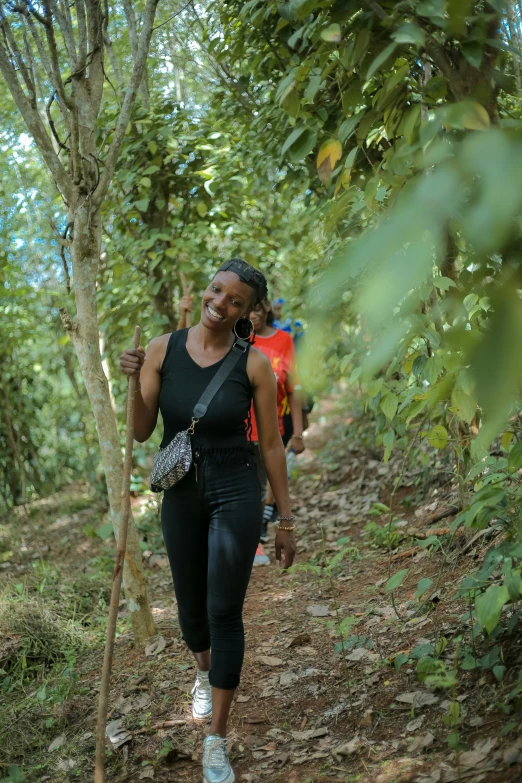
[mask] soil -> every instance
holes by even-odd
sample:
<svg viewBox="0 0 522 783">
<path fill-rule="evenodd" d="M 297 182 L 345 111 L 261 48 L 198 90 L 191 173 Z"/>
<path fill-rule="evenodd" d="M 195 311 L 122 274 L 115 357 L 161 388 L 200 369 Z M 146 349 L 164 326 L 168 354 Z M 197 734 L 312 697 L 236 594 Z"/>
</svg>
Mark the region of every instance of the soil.
<svg viewBox="0 0 522 783">
<path fill-rule="evenodd" d="M 457 684 L 449 689 L 427 687 L 418 680 L 416 647 L 441 643 L 440 657 L 451 670 L 459 635 L 470 632 L 461 618 L 467 608 L 455 595 L 461 577 L 475 568 L 491 541 L 487 536 L 443 537 L 440 550 L 421 549 L 412 532 L 429 530 L 431 519 L 459 504 L 455 487 L 436 472 L 403 469 L 400 456 L 385 464 L 366 440 L 363 423 L 333 398 L 316 410 L 307 438 L 307 448 L 292 483 L 293 506 L 298 518 L 298 565 L 292 575 L 281 571 L 276 563 L 254 569 L 245 604 L 246 655 L 241 685 L 237 692 L 230 719 L 230 749 L 237 782 L 326 783 L 337 781 L 368 783 L 448 783 L 453 780 L 510 783 L 522 780 L 522 745 L 513 716 L 506 715 L 504 699 L 516 680 L 521 663 L 520 639 L 512 637 L 503 646 L 509 663 L 503 684 L 499 685 L 490 670 L 459 672 Z M 200 750 L 206 726 L 193 723 L 190 710 L 194 665 L 180 635 L 168 564 L 154 526 L 158 509 L 148 510 L 144 559 L 159 641 L 145 653 L 134 646 L 125 623 L 125 605 L 122 601 L 122 632 L 117 639 L 110 698 L 110 721 L 120 720 L 129 737 L 120 747 L 108 750 L 107 781 L 201 781 Z M 97 692 L 103 652 L 102 633 L 93 628 L 93 645 L 76 659 L 77 681 L 74 689 L 54 711 L 56 721 L 32 743 L 26 738 L 23 759 L 12 734 L 7 743 L 7 763 L 31 770 L 24 781 L 87 781 L 93 778 L 94 738 Z M 76 486 L 17 515 L 22 524 L 2 570 L 10 585 L 22 581 L 37 560 L 47 560 L 60 569 L 61 580 L 72 582 L 94 557 L 99 564 L 113 552 L 113 544 L 85 534 L 94 507 L 71 512 L 71 501 L 85 494 L 85 487 Z M 388 514 L 378 505 L 391 503 L 397 517 L 391 553 L 382 537 Z M 389 576 L 400 569 L 409 569 L 399 589 L 392 595 L 384 590 Z M 453 700 L 460 704 L 459 726 L 453 728 L 443 721 Z M 422 601 L 414 599 L 420 578 L 434 580 Z M 146 496 L 133 498 L 135 516 L 151 502 Z M 459 754 L 448 747 L 448 734 L 459 731 Z M 46 748 L 58 734 L 65 738 L 55 751 Z M 412 555 L 390 563 L 390 557 L 412 549 Z M 394 477 L 402 475 L 401 483 L 393 493 Z M 35 708 L 33 721 L 43 720 L 42 712 Z M 400 669 L 395 663 L 398 654 L 406 657 Z M 450 524 L 452 513 L 435 527 Z M 372 532 L 372 522 L 377 522 L 380 533 Z"/>
</svg>

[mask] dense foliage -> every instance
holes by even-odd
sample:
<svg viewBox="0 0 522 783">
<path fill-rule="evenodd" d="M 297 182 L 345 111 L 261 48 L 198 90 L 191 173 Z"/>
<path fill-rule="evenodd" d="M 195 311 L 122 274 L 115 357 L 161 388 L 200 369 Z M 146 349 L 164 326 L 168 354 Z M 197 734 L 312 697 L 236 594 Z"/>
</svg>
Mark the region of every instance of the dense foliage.
<svg viewBox="0 0 522 783">
<path fill-rule="evenodd" d="M 503 606 L 520 598 L 521 565 L 519 470 L 522 464 L 519 393 L 522 361 L 518 340 L 522 325 L 520 235 L 522 208 L 522 129 L 520 119 L 520 6 L 516 3 L 439 0 L 394 2 L 225 0 L 179 11 L 166 2 L 151 51 L 147 81 L 128 127 L 113 186 L 103 208 L 103 245 L 98 282 L 100 324 L 117 405 L 122 406 L 125 385 L 117 378 L 117 357 L 139 319 L 147 339 L 176 325 L 181 271 L 201 290 L 216 261 L 237 252 L 267 271 L 275 293 L 286 295 L 292 309 L 307 321 L 309 383 L 323 393 L 334 380 L 347 380 L 374 420 L 376 439 L 386 462 L 394 452 L 429 464 L 440 450 L 460 485 L 463 510 L 451 529 L 496 527 L 508 535 L 480 571 L 461 587 L 476 601 L 478 626 L 493 635 Z M 56 304 L 69 303 L 65 269 L 46 222 L 48 213 L 64 233 L 64 217 L 55 214 L 54 193 L 42 207 L 33 147 L 19 144 L 21 128 L 7 123 L 2 148 L 4 170 L 31 162 L 31 182 L 20 181 L 4 198 L 0 254 L 2 261 L 2 392 L 5 402 L 0 430 L 3 502 L 7 506 L 46 492 L 86 470 L 91 427 L 70 360 L 68 340 L 57 329 Z M 100 147 L 111 133 L 120 111 L 120 73 L 133 58 L 121 47 L 111 53 Z M 185 62 L 180 53 L 184 36 L 191 40 Z M 149 451 L 140 449 L 136 456 L 144 468 Z M 2 115 L 8 116 L 9 97 L 3 94 Z"/>
</svg>

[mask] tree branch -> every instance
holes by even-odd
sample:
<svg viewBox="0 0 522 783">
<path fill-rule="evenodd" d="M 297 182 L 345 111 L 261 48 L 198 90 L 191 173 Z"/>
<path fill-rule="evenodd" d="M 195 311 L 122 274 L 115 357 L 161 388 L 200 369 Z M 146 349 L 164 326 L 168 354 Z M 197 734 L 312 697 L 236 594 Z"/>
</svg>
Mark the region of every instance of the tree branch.
<svg viewBox="0 0 522 783">
<path fill-rule="evenodd" d="M 72 201 L 74 194 L 73 184 L 67 172 L 55 151 L 37 110 L 30 102 L 22 88 L 3 42 L 0 39 L 0 70 L 10 91 L 15 103 L 23 118 L 29 131 L 42 155 L 60 192 L 67 204 Z"/>
<path fill-rule="evenodd" d="M 44 4 L 44 12 L 47 22 L 45 29 L 49 51 L 53 85 L 57 92 L 58 97 L 65 109 L 71 110 L 71 100 L 67 97 L 61 75 L 58 53 L 52 20 L 52 12 L 48 0 Z M 66 121 L 68 126 L 68 130 L 70 130 L 70 120 L 67 115 Z"/>
<path fill-rule="evenodd" d="M 138 40 L 136 24 L 136 19 L 132 0 L 123 0 L 123 7 L 128 26 L 131 49 L 133 59 L 136 59 L 138 51 Z M 139 88 L 145 110 L 150 110 L 150 98 L 148 85 L 147 70 L 146 65 L 145 68 L 143 77 Z"/>
<path fill-rule="evenodd" d="M 93 196 L 94 205 L 99 208 L 107 192 L 123 142 L 127 126 L 130 119 L 132 109 L 143 74 L 150 43 L 155 14 L 159 0 L 147 0 L 143 20 L 140 40 L 137 57 L 134 62 L 133 72 L 128 86 L 115 130 L 112 142 L 107 155 L 104 169 L 97 188 Z"/>
<path fill-rule="evenodd" d="M 75 64 L 77 59 L 71 18 L 70 15 L 70 11 L 67 3 L 64 3 L 66 10 L 66 14 L 62 13 L 60 6 L 56 5 L 56 0 L 50 0 L 52 11 L 57 20 L 70 58 L 72 63 Z"/>
<path fill-rule="evenodd" d="M 87 59 L 87 30 L 86 13 L 84 4 L 84 0 L 77 0 L 76 5 L 76 11 L 78 30 L 78 53 L 77 66 L 76 70 L 79 71 L 85 68 Z"/>
<path fill-rule="evenodd" d="M 0 3 L 0 14 L 1 26 L 5 36 L 6 43 L 11 54 L 17 65 L 29 94 L 30 105 L 34 108 L 36 107 L 36 89 L 29 70 L 26 66 L 24 60 L 12 33 L 10 26 L 7 21 L 3 8 Z"/>
</svg>

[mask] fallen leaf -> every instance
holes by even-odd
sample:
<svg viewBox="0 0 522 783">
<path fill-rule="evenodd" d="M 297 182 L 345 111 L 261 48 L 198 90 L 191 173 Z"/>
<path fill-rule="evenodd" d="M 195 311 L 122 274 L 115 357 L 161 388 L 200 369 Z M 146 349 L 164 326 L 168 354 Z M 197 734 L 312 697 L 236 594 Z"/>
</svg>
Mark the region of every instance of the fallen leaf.
<svg viewBox="0 0 522 783">
<path fill-rule="evenodd" d="M 60 759 L 57 764 L 57 769 L 60 771 L 67 772 L 71 771 L 75 768 L 76 764 L 73 759 Z"/>
<path fill-rule="evenodd" d="M 281 674 L 279 680 L 279 684 L 284 687 L 286 687 L 294 683 L 299 679 L 297 674 L 292 671 L 288 671 Z"/>
<path fill-rule="evenodd" d="M 410 704 L 415 708 L 420 708 L 426 706 L 432 705 L 438 702 L 439 698 L 428 692 L 417 691 L 413 692 L 402 693 L 395 697 L 395 700 L 402 703 Z"/>
<path fill-rule="evenodd" d="M 411 753 L 415 752 L 415 751 L 429 747 L 433 743 L 435 738 L 433 734 L 428 731 L 426 735 L 413 738 L 408 750 Z"/>
<path fill-rule="evenodd" d="M 61 734 L 52 741 L 48 748 L 48 752 L 51 752 L 58 749 L 63 746 L 66 740 L 66 738 L 65 734 Z"/>
<path fill-rule="evenodd" d="M 355 649 L 350 653 L 345 656 L 345 660 L 352 662 L 357 662 L 369 656 L 370 651 L 362 647 Z"/>
<path fill-rule="evenodd" d="M 307 612 L 314 617 L 323 617 L 328 616 L 329 612 L 329 607 L 326 605 L 314 604 L 316 605 L 311 605 L 307 607 Z"/>
<path fill-rule="evenodd" d="M 338 746 L 332 750 L 332 754 L 333 754 L 337 761 L 341 761 L 343 756 L 348 756 L 352 755 L 356 752 L 361 742 L 360 736 L 356 735 L 353 739 L 348 742 Z"/>
<path fill-rule="evenodd" d="M 265 723 L 267 719 L 260 717 L 252 716 L 250 717 L 246 717 L 244 718 L 244 722 L 248 724 L 256 724 Z"/>
<path fill-rule="evenodd" d="M 132 735 L 122 724 L 122 720 L 118 719 L 109 723 L 106 728 L 106 736 L 109 740 L 112 746 L 116 748 L 119 747 L 132 739 Z"/>
<path fill-rule="evenodd" d="M 140 772 L 139 777 L 140 780 L 147 779 L 153 779 L 154 777 L 154 768 L 151 766 L 147 766 Z"/>
<path fill-rule="evenodd" d="M 148 644 L 145 648 L 145 655 L 148 656 L 156 655 L 164 650 L 166 646 L 166 642 L 163 636 L 158 636 L 157 638 Z"/>
<path fill-rule="evenodd" d="M 310 635 L 306 633 L 302 633 L 292 639 L 287 646 L 289 648 L 300 646 L 309 643 L 311 639 Z"/>
<path fill-rule="evenodd" d="M 360 725 L 364 727 L 368 727 L 372 725 L 373 715 L 373 710 L 370 708 L 365 711 L 360 721 Z"/>
<path fill-rule="evenodd" d="M 503 758 L 504 764 L 509 766 L 513 764 L 518 763 L 522 760 L 522 739 L 517 739 L 516 741 L 507 746 L 504 750 L 503 754 Z"/>
<path fill-rule="evenodd" d="M 238 703 L 246 703 L 251 700 L 249 699 L 252 697 L 248 696 L 240 695 L 236 699 Z"/>
<path fill-rule="evenodd" d="M 408 732 L 412 732 L 417 730 L 420 729 L 425 718 L 425 715 L 421 715 L 421 716 L 409 722 L 406 726 L 406 731 Z"/>
<path fill-rule="evenodd" d="M 461 766 L 470 768 L 475 767 L 485 760 L 491 751 L 497 744 L 497 738 L 489 738 L 485 740 L 476 742 L 472 750 L 461 753 L 459 760 Z"/>
<path fill-rule="evenodd" d="M 285 765 L 289 758 L 289 753 L 282 753 L 275 756 L 274 755 L 273 762 L 274 764 L 276 769 L 280 769 Z"/>
<path fill-rule="evenodd" d="M 256 656 L 255 661 L 271 667 L 275 666 L 279 666 L 283 664 L 283 660 L 279 658 L 275 657 L 267 656 Z"/>
</svg>

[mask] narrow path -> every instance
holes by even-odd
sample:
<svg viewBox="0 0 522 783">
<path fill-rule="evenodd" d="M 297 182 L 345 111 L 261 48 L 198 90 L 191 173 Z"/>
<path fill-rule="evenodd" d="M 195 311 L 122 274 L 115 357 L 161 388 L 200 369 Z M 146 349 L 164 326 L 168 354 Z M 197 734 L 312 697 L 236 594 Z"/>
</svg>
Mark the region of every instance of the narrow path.
<svg viewBox="0 0 522 783">
<path fill-rule="evenodd" d="M 419 484 L 419 470 L 406 471 L 399 487 L 392 544 L 396 557 L 390 572 L 409 568 L 395 599 L 398 618 L 385 587 L 388 576 L 388 543 L 382 503 L 389 501 L 393 478 L 402 471 L 399 457 L 384 466 L 378 453 L 364 445 L 364 432 L 334 399 L 322 405 L 308 439 L 308 451 L 292 484 L 293 504 L 298 515 L 299 559 L 294 574 L 282 574 L 276 565 L 254 569 L 245 607 L 247 647 L 242 683 L 233 706 L 230 740 L 237 780 L 244 783 L 326 783 L 332 781 L 371 783 L 446 783 L 459 779 L 443 720 L 453 697 L 461 704 L 461 780 L 513 783 L 522 775 L 522 745 L 513 731 L 501 738 L 502 714 L 493 701 L 490 671 L 480 678 L 473 672 L 462 673 L 455 693 L 428 689 L 417 679 L 417 660 L 442 639 L 450 639 L 461 626 L 462 606 L 451 601 L 452 586 L 487 542 L 482 537 L 452 549 L 441 572 L 442 554 L 411 546 L 413 532 L 418 540 L 430 526 L 447 523 L 456 502 L 453 487 L 434 472 L 428 484 Z M 193 723 L 189 710 L 194 668 L 179 633 L 168 565 L 161 547 L 156 509 L 139 523 L 150 548 L 144 552 L 153 606 L 160 636 L 143 657 L 126 632 L 117 639 L 109 715 L 124 742 L 108 758 L 108 779 L 113 783 L 144 780 L 201 783 L 199 755 L 204 728 Z M 15 583 L 29 574 L 34 557 L 47 557 L 60 572 L 61 590 L 72 589 L 80 572 L 99 567 L 113 545 L 94 539 L 88 527 L 93 507 L 59 516 L 44 502 L 36 518 L 22 527 L 21 543 L 4 572 Z M 60 719 L 41 742 L 46 748 L 57 732 L 63 732 L 63 747 L 54 752 L 52 770 L 30 780 L 91 780 L 94 720 L 102 650 L 99 634 L 97 643 L 77 659 L 78 683 L 62 704 L 54 707 Z M 420 577 L 434 580 L 423 607 L 414 599 Z M 25 759 L 39 759 L 37 748 L 26 750 Z M 34 705 L 32 723 L 43 713 Z"/>
</svg>

